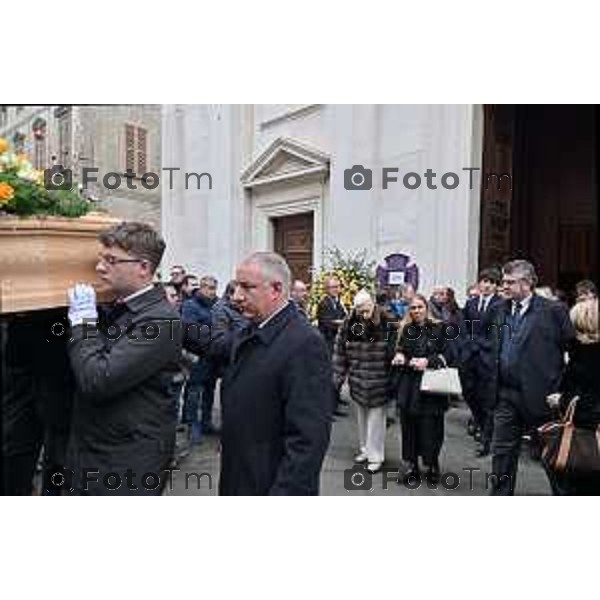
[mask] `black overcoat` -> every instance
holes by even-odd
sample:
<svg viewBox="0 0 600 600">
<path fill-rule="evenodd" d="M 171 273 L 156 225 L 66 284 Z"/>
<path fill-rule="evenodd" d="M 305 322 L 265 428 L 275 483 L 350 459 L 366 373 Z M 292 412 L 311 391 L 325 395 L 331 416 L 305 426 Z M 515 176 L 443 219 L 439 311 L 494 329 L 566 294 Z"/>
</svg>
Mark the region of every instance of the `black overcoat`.
<svg viewBox="0 0 600 600">
<path fill-rule="evenodd" d="M 529 425 L 537 426 L 551 419 L 551 413 L 546 402 L 547 395 L 558 391 L 565 367 L 565 354 L 575 338 L 575 331 L 569 317 L 568 310 L 562 303 L 544 298 L 534 294 L 523 316 L 517 333 L 512 333 L 507 322 L 512 308 L 510 301 L 505 301 L 496 311 L 488 334 L 492 342 L 492 351 L 496 367 L 491 375 L 495 398 L 506 383 L 501 377 L 500 360 L 503 335 L 512 335 L 513 353 L 511 374 L 518 387 L 519 393 L 511 395 L 512 401 L 518 404 L 516 408 Z"/>
<path fill-rule="evenodd" d="M 219 489 L 221 495 L 318 495 L 321 465 L 328 446 L 334 401 L 333 395 L 331 363 L 323 337 L 299 315 L 295 306 L 291 302 L 261 328 L 252 327 L 240 333 L 233 345 L 230 365 L 225 374 L 222 386 L 222 450 Z"/>
<path fill-rule="evenodd" d="M 412 358 L 426 358 L 428 362 L 428 369 L 442 368 L 448 362 L 445 356 L 447 345 L 444 335 L 443 323 L 427 319 L 421 327 L 414 325 L 406 325 L 402 330 L 398 339 L 396 351 L 404 354 L 406 364 L 394 368 L 396 384 L 398 408 L 414 415 L 426 415 L 443 414 L 449 405 L 448 396 L 421 392 L 420 388 L 423 372 L 407 366 Z"/>
</svg>

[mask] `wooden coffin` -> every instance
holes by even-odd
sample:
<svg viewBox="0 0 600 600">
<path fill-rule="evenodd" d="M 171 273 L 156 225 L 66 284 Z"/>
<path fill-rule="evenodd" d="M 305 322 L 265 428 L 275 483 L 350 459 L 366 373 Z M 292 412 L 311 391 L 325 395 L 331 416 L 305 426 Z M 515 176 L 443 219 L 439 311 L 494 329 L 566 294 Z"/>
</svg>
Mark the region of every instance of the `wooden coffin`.
<svg viewBox="0 0 600 600">
<path fill-rule="evenodd" d="M 6 216 L 0 217 L 0 313 L 11 313 L 64 306 L 68 304 L 67 289 L 79 281 L 93 284 L 101 300 L 107 300 L 107 290 L 102 288 L 95 272 L 100 245 L 97 239 L 98 233 L 119 221 L 97 213 L 92 213 L 80 218 L 42 217 L 17 218 Z"/>
</svg>

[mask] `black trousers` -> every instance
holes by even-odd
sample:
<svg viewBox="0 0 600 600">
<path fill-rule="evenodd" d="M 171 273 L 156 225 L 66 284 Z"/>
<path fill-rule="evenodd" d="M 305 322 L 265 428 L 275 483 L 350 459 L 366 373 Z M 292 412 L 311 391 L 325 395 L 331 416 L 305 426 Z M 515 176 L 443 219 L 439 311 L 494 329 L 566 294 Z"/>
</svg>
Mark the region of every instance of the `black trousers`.
<svg viewBox="0 0 600 600">
<path fill-rule="evenodd" d="M 518 468 L 518 463 L 523 435 L 531 429 L 532 424 L 527 422 L 517 407 L 519 402 L 518 393 L 501 389 L 498 402 L 494 411 L 494 425 L 492 445 L 492 475 L 489 479 L 491 486 L 491 495 L 514 495 L 516 484 Z"/>
<path fill-rule="evenodd" d="M 44 480 L 41 487 L 45 493 L 54 493 L 49 477 L 63 466 L 69 433 L 72 399 L 74 386 L 66 349 L 67 330 L 59 327 L 53 331 L 63 333 L 57 336 L 50 331 L 53 324 L 64 321 L 64 310 L 34 311 L 23 316 L 4 317 L 0 322 L 1 346 L 0 360 L 2 391 L 1 409 L 2 413 L 2 449 L 0 491 L 1 495 L 31 495 L 36 464 L 43 444 L 44 450 Z"/>
<path fill-rule="evenodd" d="M 494 423 L 494 404 L 495 400 L 492 379 L 489 372 L 481 366 L 477 356 L 462 365 L 459 371 L 460 378 L 463 391 L 463 397 L 471 413 L 476 426 L 481 430 L 481 440 L 484 445 L 488 445 L 492 442 Z"/>
<path fill-rule="evenodd" d="M 402 439 L 402 459 L 407 462 L 418 464 L 418 457 L 421 456 L 426 467 L 439 467 L 439 455 L 443 444 L 445 432 L 444 427 L 445 414 L 441 412 L 436 412 L 420 414 L 400 409 L 400 423 Z"/>
</svg>

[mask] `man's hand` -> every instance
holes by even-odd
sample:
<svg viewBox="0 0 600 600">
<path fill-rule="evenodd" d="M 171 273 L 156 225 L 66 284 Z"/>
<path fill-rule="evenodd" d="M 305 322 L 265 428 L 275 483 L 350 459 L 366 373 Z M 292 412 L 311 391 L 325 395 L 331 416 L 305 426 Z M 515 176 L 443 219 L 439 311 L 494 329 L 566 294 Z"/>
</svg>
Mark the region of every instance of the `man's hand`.
<svg viewBox="0 0 600 600">
<path fill-rule="evenodd" d="M 78 284 L 68 290 L 69 304 L 68 318 L 72 326 L 79 325 L 86 321 L 96 321 L 98 318 L 96 303 L 96 294 L 94 288 L 88 284 Z"/>
</svg>

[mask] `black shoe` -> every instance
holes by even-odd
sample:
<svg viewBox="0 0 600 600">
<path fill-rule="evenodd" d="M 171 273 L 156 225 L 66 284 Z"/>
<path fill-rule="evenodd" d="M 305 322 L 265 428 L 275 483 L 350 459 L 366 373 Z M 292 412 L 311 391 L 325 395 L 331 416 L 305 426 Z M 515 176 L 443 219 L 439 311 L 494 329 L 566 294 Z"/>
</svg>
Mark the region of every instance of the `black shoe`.
<svg viewBox="0 0 600 600">
<path fill-rule="evenodd" d="M 414 464 L 409 464 L 409 465 L 405 472 L 398 477 L 397 482 L 400 485 L 406 485 L 404 486 L 414 485 L 418 480 L 420 483 L 421 477 L 418 465 Z"/>
<path fill-rule="evenodd" d="M 441 476 L 439 467 L 433 466 L 434 467 L 429 467 L 425 475 L 426 480 L 430 483 L 434 485 L 438 484 Z"/>
<path fill-rule="evenodd" d="M 477 449 L 475 453 L 476 456 L 481 458 L 484 457 L 489 456 L 490 452 L 490 445 L 486 443 L 482 443 Z"/>
</svg>

